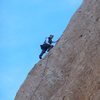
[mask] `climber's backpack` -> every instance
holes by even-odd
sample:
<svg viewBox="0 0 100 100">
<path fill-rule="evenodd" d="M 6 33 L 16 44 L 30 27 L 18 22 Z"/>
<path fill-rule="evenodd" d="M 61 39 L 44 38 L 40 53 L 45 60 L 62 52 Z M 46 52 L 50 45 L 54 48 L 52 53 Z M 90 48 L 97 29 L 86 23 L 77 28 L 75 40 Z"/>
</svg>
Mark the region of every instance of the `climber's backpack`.
<svg viewBox="0 0 100 100">
<path fill-rule="evenodd" d="M 40 44 L 40 47 L 42 50 L 45 49 L 46 44 L 45 46 L 46 42 L 47 37 L 46 37 L 44 42 L 41 46 Z"/>
<path fill-rule="evenodd" d="M 44 48 L 44 44 L 40 45 L 41 49 L 43 50 Z"/>
</svg>

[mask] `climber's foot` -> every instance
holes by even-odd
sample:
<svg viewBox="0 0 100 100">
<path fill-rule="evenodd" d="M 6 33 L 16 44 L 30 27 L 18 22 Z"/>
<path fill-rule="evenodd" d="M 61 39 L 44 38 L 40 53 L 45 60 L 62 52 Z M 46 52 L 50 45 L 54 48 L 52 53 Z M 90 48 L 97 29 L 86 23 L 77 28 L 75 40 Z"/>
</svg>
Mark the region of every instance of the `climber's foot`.
<svg viewBox="0 0 100 100">
<path fill-rule="evenodd" d="M 43 57 L 39 56 L 40 59 L 43 59 L 41 58 Z"/>
</svg>

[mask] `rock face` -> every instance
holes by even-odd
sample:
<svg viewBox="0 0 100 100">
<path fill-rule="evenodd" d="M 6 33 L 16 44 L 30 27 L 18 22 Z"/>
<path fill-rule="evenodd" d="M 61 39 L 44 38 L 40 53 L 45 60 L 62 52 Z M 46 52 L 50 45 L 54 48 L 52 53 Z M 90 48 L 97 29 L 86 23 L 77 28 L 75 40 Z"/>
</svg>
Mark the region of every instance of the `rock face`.
<svg viewBox="0 0 100 100">
<path fill-rule="evenodd" d="M 100 0 L 84 0 L 82 5 L 74 15 L 71 20 L 68 26 L 64 32 L 60 40 L 52 50 L 47 54 L 45 58 L 44 58 L 38 63 L 35 66 L 29 73 L 25 81 L 22 85 L 17 94 L 15 98 L 15 100 L 100 100 Z"/>
</svg>

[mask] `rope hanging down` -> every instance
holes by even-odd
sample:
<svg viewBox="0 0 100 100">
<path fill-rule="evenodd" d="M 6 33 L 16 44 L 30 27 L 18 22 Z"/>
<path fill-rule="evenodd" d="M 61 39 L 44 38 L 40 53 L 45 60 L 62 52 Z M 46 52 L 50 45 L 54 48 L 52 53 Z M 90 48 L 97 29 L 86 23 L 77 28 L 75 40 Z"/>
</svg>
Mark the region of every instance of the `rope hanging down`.
<svg viewBox="0 0 100 100">
<path fill-rule="evenodd" d="M 33 93 L 34 95 L 40 86 L 42 81 L 43 81 L 43 77 L 45 76 L 46 69 L 48 64 L 48 59 L 50 56 L 49 54 L 46 62 L 46 65 L 43 72 L 43 76 L 35 90 L 33 92 L 30 98 L 30 100 L 32 100 Z"/>
</svg>

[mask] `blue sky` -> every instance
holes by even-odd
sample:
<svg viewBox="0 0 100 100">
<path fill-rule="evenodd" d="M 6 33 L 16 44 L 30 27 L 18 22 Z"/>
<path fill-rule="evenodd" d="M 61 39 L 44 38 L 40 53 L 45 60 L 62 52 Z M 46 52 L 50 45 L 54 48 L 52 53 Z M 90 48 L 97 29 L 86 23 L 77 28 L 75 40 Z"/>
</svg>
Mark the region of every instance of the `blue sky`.
<svg viewBox="0 0 100 100">
<path fill-rule="evenodd" d="M 20 86 L 23 82 L 27 75 L 34 65 L 36 63 L 39 61 L 38 55 L 39 55 L 41 51 L 39 45 L 43 43 L 44 40 L 48 35 L 53 34 L 55 35 L 54 40 L 57 40 L 62 34 L 64 30 L 68 24 L 70 19 L 74 13 L 81 4 L 83 0 L 0 0 L 0 100 L 14 100 L 15 95 L 18 90 Z"/>
</svg>

